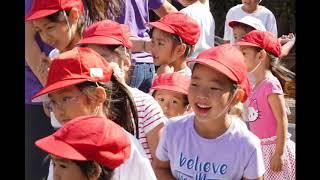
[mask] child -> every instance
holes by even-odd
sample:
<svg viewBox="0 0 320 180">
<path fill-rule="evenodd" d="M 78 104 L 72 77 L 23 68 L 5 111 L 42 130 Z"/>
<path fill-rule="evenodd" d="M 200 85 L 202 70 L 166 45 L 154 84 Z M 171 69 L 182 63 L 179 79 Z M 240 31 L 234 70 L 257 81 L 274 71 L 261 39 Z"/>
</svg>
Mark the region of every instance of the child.
<svg viewBox="0 0 320 180">
<path fill-rule="evenodd" d="M 119 125 L 133 135 L 139 137 L 138 130 L 138 122 L 137 111 L 133 103 L 131 95 L 126 88 L 126 87 L 121 84 L 114 75 L 111 65 L 101 56 L 97 53 L 89 48 L 77 47 L 69 51 L 63 53 L 53 60 L 49 71 L 47 85 L 39 92 L 32 97 L 34 102 L 50 99 L 53 111 L 57 119 L 62 125 L 76 117 L 86 115 L 96 115 L 106 117 Z M 147 160 L 147 157 L 141 146 L 141 152 Z M 127 163 L 130 163 L 133 169 L 135 159 Z M 145 173 L 150 174 L 152 172 L 141 172 L 135 172 L 141 175 Z M 137 145 L 142 146 L 137 141 Z"/>
<path fill-rule="evenodd" d="M 204 50 L 208 49 L 214 46 L 215 28 L 215 22 L 213 17 L 208 6 L 210 4 L 205 4 L 200 2 L 200 0 L 177 0 L 186 8 L 184 8 L 179 11 L 194 19 L 199 24 L 200 28 L 200 34 L 199 39 L 195 46 L 194 51 L 191 56 L 190 59 L 195 59 L 198 54 Z"/>
<path fill-rule="evenodd" d="M 285 102 L 281 85 L 279 81 L 272 73 L 270 69 L 276 65 L 276 62 L 281 52 L 281 46 L 277 38 L 272 33 L 254 30 L 244 36 L 242 40 L 237 43 L 245 57 L 245 61 L 249 71 L 248 76 L 250 81 L 252 92 L 245 104 L 245 118 L 249 125 L 250 130 L 261 139 L 262 149 L 266 171 L 264 177 L 266 180 L 271 179 L 281 179 L 286 180 L 295 179 L 295 143 L 290 140 L 290 135 L 288 135 L 288 121 L 286 113 Z"/>
<path fill-rule="evenodd" d="M 148 23 L 147 25 L 153 27 L 152 32 L 152 45 L 151 52 L 154 60 L 154 64 L 158 66 L 163 66 L 168 65 L 169 67 L 174 69 L 174 72 L 178 72 L 184 75 L 189 77 L 191 76 L 191 72 L 190 68 L 186 66 L 186 58 L 192 54 L 193 49 L 199 38 L 200 32 L 200 28 L 197 22 L 183 13 L 178 12 L 176 13 L 171 13 L 163 17 L 159 20 L 155 22 Z"/>
<path fill-rule="evenodd" d="M 182 115 L 186 113 L 189 109 L 189 104 L 187 96 L 188 94 L 188 90 L 190 83 L 190 79 L 184 76 L 177 72 L 173 72 L 175 73 L 165 73 L 160 75 L 155 78 L 151 87 L 150 93 L 160 105 L 165 115 L 169 118 Z"/>
<path fill-rule="evenodd" d="M 270 10 L 263 6 L 258 4 L 262 1 L 260 0 L 242 0 L 242 4 L 239 4 L 229 9 L 229 11 L 227 12 L 224 30 L 224 38 L 223 38 L 226 42 L 230 42 L 234 44 L 233 31 L 231 27 L 229 27 L 229 22 L 232 20 L 238 20 L 246 16 L 252 16 L 258 19 L 260 19 L 266 30 L 271 32 L 276 36 L 278 36 L 277 29 L 277 25 L 276 20 L 274 15 Z"/>
<path fill-rule="evenodd" d="M 230 116 L 228 112 L 236 103 L 240 101 L 244 102 L 249 94 L 250 90 L 246 75 L 246 68 L 244 62 L 243 56 L 238 49 L 229 44 L 214 47 L 204 51 L 194 60 L 188 62 L 192 69 L 192 73 L 191 82 L 188 94 L 189 103 L 195 114 L 185 115 L 176 121 L 172 121 L 165 126 L 164 131 L 156 151 L 156 174 L 159 180 L 164 179 L 229 179 L 262 179 L 264 169 L 261 149 L 259 139 L 247 129 L 244 123 L 235 116 Z"/>
<path fill-rule="evenodd" d="M 246 16 L 238 20 L 234 20 L 229 22 L 229 26 L 231 27 L 233 31 L 233 35 L 235 42 L 239 41 L 243 36 L 253 30 L 257 30 L 266 31 L 266 30 L 260 19 L 258 19 L 252 16 Z"/>
<path fill-rule="evenodd" d="M 54 179 L 83 180 L 88 179 L 95 180 L 104 179 L 102 180 L 139 178 L 144 179 L 156 179 L 154 172 L 149 175 L 145 172 L 143 176 L 134 173 L 139 171 L 133 169 L 141 168 L 146 172 L 153 172 L 153 171 L 147 158 L 141 156 L 138 152 L 137 148 L 134 143 L 134 137 L 130 136 L 119 126 L 110 120 L 103 117 L 93 116 L 80 116 L 69 121 L 61 128 L 51 135 L 36 141 L 35 144 L 44 151 L 50 154 L 54 167 Z M 131 166 L 130 170 L 125 163 L 131 160 L 135 160 L 135 166 Z M 128 171 L 121 171 L 126 167 Z"/>
<path fill-rule="evenodd" d="M 121 25 L 116 22 L 108 20 L 102 20 L 104 21 L 99 21 L 89 26 L 83 34 L 83 39 L 79 41 L 79 45 L 88 47 L 94 50 L 104 57 L 109 62 L 115 64 L 118 70 L 116 74 L 122 81 L 122 85 L 126 87 L 126 88 L 132 96 L 133 100 L 133 105 L 137 108 L 138 126 L 138 132 L 139 136 L 138 138 L 148 156 L 151 162 L 154 157 L 156 147 L 160 138 L 160 132 L 164 124 L 167 119 L 164 115 L 158 103 L 150 95 L 143 92 L 136 88 L 132 88 L 126 84 L 130 78 L 131 61 L 130 56 L 130 49 L 132 46 L 129 36 L 128 27 L 125 25 Z"/>
</svg>

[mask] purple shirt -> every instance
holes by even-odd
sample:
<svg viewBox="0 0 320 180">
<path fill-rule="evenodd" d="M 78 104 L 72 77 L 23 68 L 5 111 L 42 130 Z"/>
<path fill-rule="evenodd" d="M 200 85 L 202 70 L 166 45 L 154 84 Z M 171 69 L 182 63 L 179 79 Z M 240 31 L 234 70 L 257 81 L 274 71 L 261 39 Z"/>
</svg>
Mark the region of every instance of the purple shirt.
<svg viewBox="0 0 320 180">
<path fill-rule="evenodd" d="M 164 0 L 126 0 L 125 2 L 125 6 L 123 9 L 122 15 L 119 17 L 118 21 L 119 23 L 128 25 L 133 36 L 134 35 L 143 38 L 148 38 L 149 34 L 148 33 L 150 29 L 145 26 L 145 22 L 149 22 L 149 9 L 158 9 L 164 2 Z M 142 62 L 153 63 L 153 60 L 150 54 L 145 52 L 135 52 L 137 53 L 132 53 L 132 61 L 135 62 Z"/>
<path fill-rule="evenodd" d="M 29 67 L 25 61 L 25 104 L 43 104 L 41 103 L 31 103 L 31 98 L 35 93 L 39 92 L 42 88 L 42 86 L 40 82 Z M 38 34 L 37 33 L 36 40 L 42 52 L 43 50 L 47 56 L 49 53 L 53 48 L 49 46 L 42 42 Z M 32 4 L 32 0 L 25 0 L 25 15 L 31 8 Z"/>
</svg>

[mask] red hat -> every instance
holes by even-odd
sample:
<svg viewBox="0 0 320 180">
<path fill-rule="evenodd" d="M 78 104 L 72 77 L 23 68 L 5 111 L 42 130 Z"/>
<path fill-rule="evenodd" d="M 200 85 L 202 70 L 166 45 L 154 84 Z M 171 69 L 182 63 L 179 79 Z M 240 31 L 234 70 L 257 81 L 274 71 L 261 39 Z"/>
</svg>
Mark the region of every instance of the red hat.
<svg viewBox="0 0 320 180">
<path fill-rule="evenodd" d="M 32 8 L 26 17 L 26 21 L 28 21 L 45 17 L 55 13 L 62 10 L 69 10 L 74 7 L 75 7 L 82 13 L 84 9 L 83 5 L 82 0 L 33 0 Z"/>
<path fill-rule="evenodd" d="M 240 41 L 236 43 L 236 45 L 245 46 L 252 46 L 261 48 L 277 57 L 279 57 L 281 53 L 281 45 L 277 38 L 270 32 L 264 31 L 254 30 L 245 35 Z"/>
<path fill-rule="evenodd" d="M 190 83 L 190 79 L 187 77 L 177 72 L 173 72 L 175 73 L 165 73 L 161 74 L 154 79 L 151 89 L 154 90 L 167 90 L 176 92 L 181 93 L 186 95 L 188 94 L 188 90 Z"/>
<path fill-rule="evenodd" d="M 146 23 L 148 24 L 146 25 L 152 26 L 159 29 L 169 33 L 176 34 L 186 43 L 190 45 L 195 45 L 197 42 L 199 38 L 200 34 L 200 28 L 198 24 L 195 20 L 188 16 L 180 12 L 173 12 L 175 13 L 170 13 L 164 16 L 159 20 L 155 22 Z"/>
<path fill-rule="evenodd" d="M 47 82 L 45 86 L 42 90 L 32 97 L 32 102 L 39 102 L 44 101 L 44 95 L 64 88 L 73 85 L 88 81 L 95 82 L 106 82 L 110 81 L 113 72 L 112 68 L 106 60 L 96 52 L 89 48 L 80 47 L 76 47 L 69 51 L 65 52 L 61 54 L 53 60 L 50 66 Z"/>
<path fill-rule="evenodd" d="M 112 45 L 122 45 L 128 48 L 132 48 L 132 44 L 129 39 L 130 35 L 129 28 L 127 25 L 121 24 L 118 23 L 110 20 L 102 20 L 104 21 L 99 21 L 91 25 L 84 31 L 83 35 L 83 39 L 80 40 L 78 44 L 91 44 Z"/>
<path fill-rule="evenodd" d="M 245 95 L 241 102 L 245 102 L 250 92 L 250 87 L 249 82 L 247 78 L 247 68 L 244 62 L 244 57 L 240 50 L 232 45 L 228 44 L 223 44 L 225 45 L 220 45 L 203 51 L 198 55 L 196 59 L 187 62 L 190 67 L 193 68 L 194 64 L 197 63 L 205 65 L 218 71 L 225 75 L 233 81 L 240 87 L 245 90 Z"/>
<path fill-rule="evenodd" d="M 131 143 L 125 131 L 118 125 L 110 120 L 103 117 L 91 116 L 83 116 L 73 119 L 65 124 L 53 134 L 44 138 L 40 139 L 35 142 L 36 146 L 48 153 L 63 158 L 71 160 L 86 161 L 93 160 L 111 169 L 113 169 L 121 165 L 126 160 L 129 158 L 131 150 Z"/>
<path fill-rule="evenodd" d="M 246 16 L 238 20 L 234 20 L 229 22 L 229 26 L 232 28 L 235 28 L 233 27 L 240 25 L 238 24 L 243 24 L 251 27 L 256 30 L 266 31 L 266 29 L 264 25 L 263 24 L 260 19 L 247 15 L 249 16 Z"/>
</svg>

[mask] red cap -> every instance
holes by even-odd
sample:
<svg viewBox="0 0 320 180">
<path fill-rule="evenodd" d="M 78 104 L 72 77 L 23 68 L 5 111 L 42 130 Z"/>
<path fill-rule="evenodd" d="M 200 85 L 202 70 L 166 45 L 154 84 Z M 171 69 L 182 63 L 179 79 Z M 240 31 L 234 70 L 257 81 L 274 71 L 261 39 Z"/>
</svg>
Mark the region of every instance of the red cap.
<svg viewBox="0 0 320 180">
<path fill-rule="evenodd" d="M 187 95 L 188 93 L 188 89 L 190 85 L 190 79 L 187 77 L 177 72 L 173 72 L 175 73 L 165 73 L 161 74 L 154 79 L 151 89 L 156 90 L 167 90 L 176 92 L 181 93 Z"/>
<path fill-rule="evenodd" d="M 44 138 L 40 139 L 35 142 L 36 146 L 48 153 L 63 158 L 71 160 L 88 161 L 93 160 L 111 169 L 113 169 L 121 165 L 126 160 L 129 158 L 131 150 L 131 145 L 128 136 L 121 127 L 110 120 L 102 117 L 93 116 L 83 116 L 73 119 L 65 124 L 53 134 Z"/>
<path fill-rule="evenodd" d="M 198 24 L 195 20 L 188 16 L 180 12 L 173 12 L 175 13 L 170 13 L 164 16 L 159 20 L 155 22 L 146 23 L 148 24 L 146 25 L 152 26 L 159 29 L 169 33 L 176 34 L 186 43 L 190 45 L 195 45 L 197 42 L 199 38 L 200 34 L 200 28 Z"/>
<path fill-rule="evenodd" d="M 26 17 L 26 21 L 28 21 L 45 17 L 55 13 L 62 10 L 69 10 L 74 7 L 75 7 L 82 13 L 84 9 L 83 5 L 82 0 L 33 0 L 32 8 Z"/>
<path fill-rule="evenodd" d="M 190 67 L 193 68 L 194 64 L 197 63 L 205 65 L 210 67 L 220 72 L 225 75 L 233 81 L 240 87 L 245 90 L 245 95 L 241 102 L 245 102 L 250 92 L 250 87 L 249 82 L 247 78 L 247 68 L 244 62 L 244 57 L 240 50 L 232 45 L 228 44 L 223 44 L 225 45 L 220 45 L 203 51 L 199 54 L 197 58 L 193 60 L 187 62 Z"/>
<path fill-rule="evenodd" d="M 110 20 L 102 20 L 104 21 L 99 21 L 91 25 L 84 31 L 83 35 L 83 39 L 80 40 L 78 44 L 91 44 L 112 45 L 122 45 L 128 48 L 132 48 L 132 44 L 129 39 L 130 35 L 129 28 L 127 25 L 121 24 L 118 23 Z"/>
<path fill-rule="evenodd" d="M 277 38 L 270 32 L 264 31 L 254 30 L 245 35 L 240 41 L 236 43 L 236 45 L 245 46 L 252 46 L 261 48 L 277 57 L 279 57 L 281 53 L 281 45 Z"/>
<path fill-rule="evenodd" d="M 110 81 L 113 71 L 111 67 L 107 61 L 95 51 L 89 48 L 80 47 L 76 47 L 69 51 L 65 52 L 61 54 L 53 60 L 50 66 L 47 82 L 45 86 L 42 90 L 32 97 L 32 102 L 37 102 L 44 101 L 44 95 L 64 88 L 73 85 L 88 81 L 95 82 L 106 82 Z"/>
</svg>

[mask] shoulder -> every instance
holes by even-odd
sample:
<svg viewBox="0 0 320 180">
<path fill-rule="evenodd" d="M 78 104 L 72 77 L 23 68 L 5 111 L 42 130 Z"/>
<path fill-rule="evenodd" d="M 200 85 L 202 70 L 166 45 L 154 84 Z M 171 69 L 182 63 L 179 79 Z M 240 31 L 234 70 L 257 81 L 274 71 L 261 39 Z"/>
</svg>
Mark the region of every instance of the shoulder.
<svg viewBox="0 0 320 180">
<path fill-rule="evenodd" d="M 264 6 L 259 6 L 260 8 L 258 12 L 258 13 L 263 14 L 266 16 L 274 16 L 274 15 L 271 10 L 270 10 Z"/>
<path fill-rule="evenodd" d="M 228 13 L 236 13 L 242 11 L 241 9 L 242 5 L 243 4 L 239 4 L 235 6 L 234 6 L 229 9 Z"/>
<path fill-rule="evenodd" d="M 280 82 L 274 75 L 270 73 L 266 79 L 263 83 L 261 88 L 265 91 L 266 91 L 266 93 L 272 92 L 277 93 L 282 93 L 282 87 Z"/>
<path fill-rule="evenodd" d="M 250 131 L 249 130 L 244 122 L 239 118 L 235 116 L 233 118 L 233 128 L 234 128 L 232 132 L 233 137 L 236 138 L 239 143 L 237 144 L 245 146 L 248 148 L 253 150 L 259 147 L 260 145 L 260 139 Z"/>
</svg>

